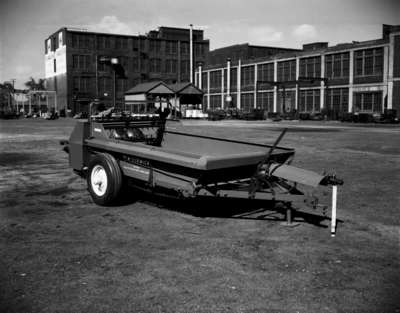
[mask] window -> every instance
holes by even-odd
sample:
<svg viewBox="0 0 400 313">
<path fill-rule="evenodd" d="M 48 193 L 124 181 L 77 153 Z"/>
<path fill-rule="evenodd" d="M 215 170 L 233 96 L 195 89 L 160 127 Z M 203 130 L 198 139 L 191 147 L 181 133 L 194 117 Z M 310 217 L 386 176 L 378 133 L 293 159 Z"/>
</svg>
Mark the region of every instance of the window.
<svg viewBox="0 0 400 313">
<path fill-rule="evenodd" d="M 189 54 L 189 43 L 185 42 L 181 42 L 180 49 L 181 54 Z"/>
<path fill-rule="evenodd" d="M 157 40 L 150 40 L 149 43 L 149 51 L 154 52 L 157 54 L 160 53 L 161 47 L 161 41 Z"/>
<path fill-rule="evenodd" d="M 124 93 L 126 89 L 127 83 L 126 79 L 124 79 L 119 78 L 118 77 L 116 86 L 117 90 L 117 93 L 120 95 Z"/>
<path fill-rule="evenodd" d="M 355 52 L 355 76 L 375 76 L 382 75 L 383 71 L 383 48 L 376 48 L 374 49 L 370 49 L 358 51 Z"/>
<path fill-rule="evenodd" d="M 72 47 L 82 49 L 91 48 L 90 44 L 91 42 L 89 36 L 90 35 L 86 35 L 80 34 L 72 33 Z"/>
<path fill-rule="evenodd" d="M 231 68 L 230 81 L 231 91 L 236 90 L 237 88 L 237 68 Z"/>
<path fill-rule="evenodd" d="M 203 97 L 202 105 L 204 109 L 207 109 L 208 107 L 208 97 L 209 96 L 205 95 Z"/>
<path fill-rule="evenodd" d="M 97 39 L 97 48 L 100 49 L 110 49 L 111 47 L 111 38 L 108 36 L 98 36 Z"/>
<path fill-rule="evenodd" d="M 203 90 L 207 90 L 208 86 L 207 85 L 207 72 L 203 72 L 202 75 L 202 88 Z"/>
<path fill-rule="evenodd" d="M 168 73 L 176 73 L 177 71 L 177 60 L 171 59 L 167 59 L 165 62 L 165 72 Z"/>
<path fill-rule="evenodd" d="M 57 71 L 56 60 L 55 58 L 53 61 L 53 70 L 55 74 Z"/>
<path fill-rule="evenodd" d="M 139 39 L 134 38 L 132 39 L 133 51 L 138 51 L 139 47 Z"/>
<path fill-rule="evenodd" d="M 124 69 L 128 69 L 129 67 L 129 58 L 125 56 L 119 56 L 118 59 L 120 64 Z"/>
<path fill-rule="evenodd" d="M 337 54 L 327 55 L 325 57 L 325 76 L 328 78 L 347 78 L 349 75 L 349 53 L 341 53 Z"/>
<path fill-rule="evenodd" d="M 157 72 L 157 73 L 161 72 L 161 59 L 157 58 L 152 58 L 154 59 L 150 59 L 150 72 Z"/>
<path fill-rule="evenodd" d="M 224 69 L 223 71 L 224 75 L 223 76 L 224 80 L 223 83 L 224 89 L 221 91 L 226 92 L 227 90 L 227 69 Z"/>
<path fill-rule="evenodd" d="M 124 37 L 115 37 L 115 49 L 127 49 L 128 45 L 128 39 Z"/>
<path fill-rule="evenodd" d="M 220 109 L 221 107 L 221 96 L 219 95 L 210 95 L 210 109 L 213 110 Z"/>
<path fill-rule="evenodd" d="M 97 62 L 97 70 L 101 72 L 105 72 L 110 70 L 110 66 L 102 62 L 99 62 L 99 59 Z"/>
<path fill-rule="evenodd" d="M 148 62 L 148 60 L 142 59 L 140 61 L 140 71 L 143 72 L 147 72 Z"/>
<path fill-rule="evenodd" d="M 296 63 L 295 59 L 290 61 L 278 62 L 278 81 L 282 82 L 283 81 L 294 81 L 296 78 Z"/>
<path fill-rule="evenodd" d="M 257 108 L 265 110 L 269 112 L 273 112 L 274 100 L 274 93 L 272 92 L 258 92 L 257 95 Z"/>
<path fill-rule="evenodd" d="M 222 82 L 222 74 L 221 70 L 217 70 L 215 71 L 211 71 L 210 74 L 210 90 L 216 91 L 220 91 Z"/>
<path fill-rule="evenodd" d="M 139 70 L 139 62 L 138 58 L 132 58 L 132 71 L 134 72 L 138 72 Z"/>
<path fill-rule="evenodd" d="M 53 37 L 54 51 L 58 49 L 59 47 L 59 42 L 57 38 L 55 37 Z"/>
<path fill-rule="evenodd" d="M 254 109 L 254 94 L 252 93 L 249 93 L 245 94 L 241 94 L 240 99 L 241 97 L 241 109 L 245 112 L 249 112 Z"/>
<path fill-rule="evenodd" d="M 273 81 L 274 79 L 274 64 L 272 63 L 268 63 L 270 64 L 260 64 L 257 66 L 257 70 L 258 74 L 257 75 L 257 79 L 259 82 L 264 81 Z M 268 86 L 268 84 L 259 84 L 262 86 Z"/>
<path fill-rule="evenodd" d="M 98 86 L 100 95 L 104 95 L 104 97 L 106 93 L 110 96 L 112 92 L 113 88 L 112 83 L 112 79 L 109 77 L 100 77 L 98 82 Z"/>
<path fill-rule="evenodd" d="M 349 92 L 347 88 L 336 88 L 332 89 L 328 89 L 327 91 L 326 98 L 326 107 L 330 116 L 330 118 L 337 119 L 343 114 L 343 113 L 348 112 L 348 98 Z"/>
<path fill-rule="evenodd" d="M 90 88 L 89 84 L 90 82 L 90 78 L 88 77 L 74 77 L 73 80 L 73 87 L 74 91 L 77 91 L 81 93 L 85 93 L 89 92 L 89 88 Z"/>
<path fill-rule="evenodd" d="M 277 112 L 292 112 L 295 108 L 295 91 L 289 90 L 285 90 L 285 92 L 284 93 L 281 89 L 278 93 Z"/>
<path fill-rule="evenodd" d="M 382 92 L 367 92 L 365 93 L 355 93 L 354 110 L 356 112 L 366 112 L 370 113 L 375 112 L 382 112 Z"/>
<path fill-rule="evenodd" d="M 146 49 L 146 40 L 145 38 L 141 38 L 139 41 L 139 45 L 140 51 L 145 51 Z"/>
<path fill-rule="evenodd" d="M 46 53 L 47 53 L 51 52 L 51 39 L 49 38 L 46 42 Z"/>
<path fill-rule="evenodd" d="M 199 57 L 203 57 L 204 55 L 204 46 L 201 44 L 195 44 L 194 47 L 194 52 L 195 56 Z"/>
<path fill-rule="evenodd" d="M 63 46 L 63 34 L 61 31 L 58 35 L 58 45 L 59 47 Z"/>
<path fill-rule="evenodd" d="M 190 64 L 189 65 L 189 60 L 182 60 L 181 63 L 181 73 L 184 74 L 188 74 L 190 70 L 189 66 Z"/>
<path fill-rule="evenodd" d="M 300 90 L 299 97 L 299 104 L 298 111 L 301 112 L 312 113 L 321 111 L 320 110 L 320 91 L 321 90 L 318 89 L 314 90 Z"/>
<path fill-rule="evenodd" d="M 254 86 L 254 66 L 247 66 L 241 68 L 241 86 L 245 87 L 246 86 Z"/>
<path fill-rule="evenodd" d="M 88 55 L 74 55 L 72 56 L 73 60 L 73 68 L 76 69 L 86 70 L 89 69 L 90 65 L 90 56 Z"/>
<path fill-rule="evenodd" d="M 166 41 L 165 44 L 165 53 L 168 54 L 176 54 L 177 52 L 177 42 L 175 41 Z"/>
<path fill-rule="evenodd" d="M 301 77 L 320 77 L 321 75 L 321 58 L 319 55 L 318 57 L 314 57 L 304 58 L 300 59 L 300 65 L 299 63 L 300 68 L 299 75 Z"/>
<path fill-rule="evenodd" d="M 79 48 L 79 35 L 73 33 L 71 36 L 72 39 L 71 44 L 73 48 Z"/>
</svg>

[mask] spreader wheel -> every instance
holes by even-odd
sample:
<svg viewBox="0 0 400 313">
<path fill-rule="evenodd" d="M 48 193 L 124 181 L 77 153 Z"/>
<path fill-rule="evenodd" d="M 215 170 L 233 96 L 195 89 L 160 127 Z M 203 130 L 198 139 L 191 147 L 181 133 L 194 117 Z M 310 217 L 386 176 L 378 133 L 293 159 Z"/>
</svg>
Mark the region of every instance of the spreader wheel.
<svg viewBox="0 0 400 313">
<path fill-rule="evenodd" d="M 89 166 L 87 178 L 87 183 L 89 191 L 94 202 L 99 205 L 106 206 L 111 205 L 116 202 L 117 199 L 122 187 L 122 174 L 118 164 L 114 157 L 106 153 L 103 153 L 97 154 L 91 159 Z"/>
</svg>

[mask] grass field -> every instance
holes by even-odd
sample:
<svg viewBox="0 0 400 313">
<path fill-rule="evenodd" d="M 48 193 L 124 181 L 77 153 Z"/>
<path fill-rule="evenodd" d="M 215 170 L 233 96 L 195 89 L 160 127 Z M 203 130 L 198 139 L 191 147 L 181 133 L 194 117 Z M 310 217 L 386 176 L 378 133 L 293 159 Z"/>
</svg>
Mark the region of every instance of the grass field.
<svg viewBox="0 0 400 313">
<path fill-rule="evenodd" d="M 145 195 L 122 206 L 107 208 L 96 206 L 89 197 L 85 181 L 73 174 L 68 165 L 67 156 L 58 144 L 59 140 L 68 138 L 76 120 L 64 119 L 55 120 L 0 120 L 0 312 L 287 312 L 400 312 L 400 127 L 311 122 L 222 122 L 190 121 L 169 124 L 170 128 L 195 133 L 263 143 L 272 143 L 283 126 L 290 128 L 280 145 L 296 148 L 294 165 L 318 172 L 334 172 L 346 182 L 339 190 L 338 215 L 340 221 L 335 238 L 331 239 L 327 220 L 320 225 L 311 224 L 298 219 L 301 225 L 291 228 L 283 227 L 280 222 L 283 216 L 269 211 L 238 217 L 231 216 L 230 210 L 247 204 L 229 202 L 229 206 L 213 203 L 202 204 L 205 212 L 200 217 L 191 213 L 190 203 L 175 203 Z"/>
</svg>

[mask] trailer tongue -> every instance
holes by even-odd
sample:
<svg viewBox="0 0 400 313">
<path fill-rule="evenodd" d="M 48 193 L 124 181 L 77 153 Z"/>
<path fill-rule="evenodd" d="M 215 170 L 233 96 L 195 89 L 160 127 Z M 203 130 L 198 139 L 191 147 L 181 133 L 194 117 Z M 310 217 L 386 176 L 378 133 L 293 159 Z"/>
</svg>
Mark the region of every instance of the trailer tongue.
<svg viewBox="0 0 400 313">
<path fill-rule="evenodd" d="M 77 123 L 67 144 L 70 166 L 79 174 L 86 177 L 89 191 L 95 203 L 102 205 L 110 205 L 117 200 L 124 185 L 128 184 L 134 188 L 184 198 L 207 197 L 227 197 L 266 200 L 285 205 L 287 224 L 292 226 L 292 218 L 296 211 L 296 206 L 303 208 L 306 202 L 316 209 L 318 202 L 314 197 L 310 202 L 309 197 L 299 189 L 298 184 L 314 187 L 333 185 L 331 231 L 334 236 L 336 229 L 336 187 L 344 183 L 332 175 L 320 175 L 310 171 L 291 166 L 295 151 L 278 145 L 287 130 L 285 128 L 273 145 L 266 145 L 169 131 L 165 129 L 165 119 L 156 116 L 136 118 L 131 116 L 114 118 L 104 116 L 96 120 L 91 120 Z"/>
</svg>

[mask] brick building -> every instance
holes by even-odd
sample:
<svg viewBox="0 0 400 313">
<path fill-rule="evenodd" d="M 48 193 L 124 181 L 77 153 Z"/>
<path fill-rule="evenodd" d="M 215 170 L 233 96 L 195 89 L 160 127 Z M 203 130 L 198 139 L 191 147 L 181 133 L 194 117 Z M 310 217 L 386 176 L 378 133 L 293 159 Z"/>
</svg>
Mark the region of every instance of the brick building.
<svg viewBox="0 0 400 313">
<path fill-rule="evenodd" d="M 87 104 L 96 97 L 107 103 L 112 103 L 114 96 L 114 87 L 117 101 L 122 101 L 124 92 L 138 83 L 156 80 L 162 80 L 169 83 L 189 82 L 190 62 L 190 29 L 161 27 L 157 30 L 153 30 L 145 35 L 132 36 L 90 32 L 78 29 L 62 28 L 48 37 L 45 41 L 45 76 L 48 90 L 55 90 L 57 95 L 58 108 L 70 109 L 74 112 L 87 110 Z M 193 62 L 204 62 L 209 49 L 209 40 L 203 39 L 203 30 L 193 30 Z M 117 58 L 123 70 L 124 75 L 118 74 L 114 80 L 113 67 L 98 61 L 104 57 Z"/>
<path fill-rule="evenodd" d="M 210 61 L 225 60 L 219 64 L 202 64 L 196 69 L 195 84 L 204 91 L 203 107 L 213 110 L 220 108 L 234 107 L 247 111 L 257 107 L 272 112 L 294 112 L 316 113 L 324 110 L 331 118 L 338 118 L 346 112 L 382 113 L 386 109 L 396 109 L 400 115 L 400 26 L 383 25 L 382 38 L 374 40 L 341 44 L 329 47 L 327 42 L 321 42 L 303 45 L 303 50 L 281 51 L 275 54 L 258 57 L 248 58 L 245 53 L 238 53 L 237 46 L 227 47 L 216 52 L 211 51 L 210 55 L 217 55 Z"/>
</svg>

